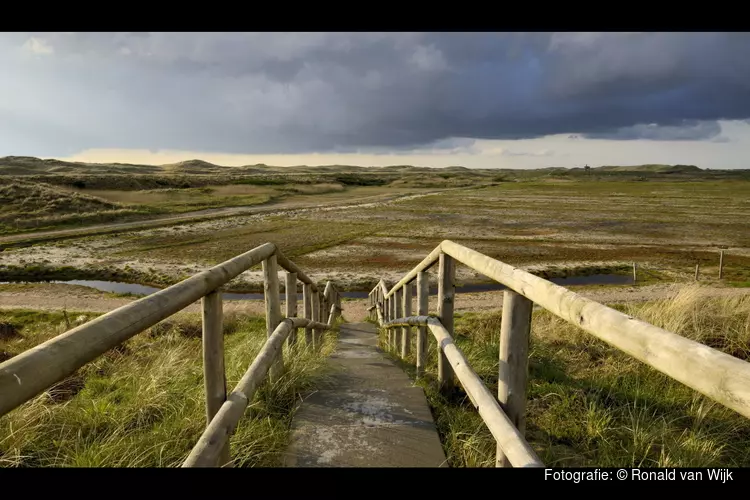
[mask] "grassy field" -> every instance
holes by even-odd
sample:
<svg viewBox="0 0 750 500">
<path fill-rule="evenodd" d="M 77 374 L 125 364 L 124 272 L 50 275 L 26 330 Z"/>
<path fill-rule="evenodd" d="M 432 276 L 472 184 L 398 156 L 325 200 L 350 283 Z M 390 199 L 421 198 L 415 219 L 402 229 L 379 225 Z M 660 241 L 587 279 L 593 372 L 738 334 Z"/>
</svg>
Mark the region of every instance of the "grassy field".
<svg viewBox="0 0 750 500">
<path fill-rule="evenodd" d="M 712 401 L 544 310 L 533 314 L 527 394 L 527 438 L 547 466 L 660 467 L 750 467 L 750 420 Z M 643 304 L 614 306 L 632 315 L 745 360 L 750 356 L 750 296 L 734 298 L 703 297 L 698 286 L 687 286 L 669 299 Z M 436 361 L 435 342 L 430 340 L 427 375 L 417 382 L 426 389 L 449 461 L 453 467 L 494 467 L 495 441 L 461 389 L 448 398 L 435 391 Z M 455 341 L 493 394 L 497 392 L 498 345 L 501 316 L 498 312 L 478 315 L 466 314 L 456 318 Z M 403 366 L 413 375 L 413 354 Z"/>
<path fill-rule="evenodd" d="M 91 236 L 3 251 L 0 279 L 59 277 L 63 266 L 69 279 L 83 278 L 69 269 L 84 269 L 87 278 L 111 279 L 116 276 L 145 284 L 164 285 L 268 241 L 275 243 L 307 270 L 323 278 L 336 277 L 344 289 L 365 290 L 380 279 L 397 280 L 444 239 L 450 239 L 505 262 L 548 276 L 570 273 L 623 272 L 635 262 L 640 270 L 639 282 L 691 280 L 699 263 L 701 279 L 711 281 L 718 279 L 718 251 L 725 250 L 724 283 L 745 287 L 750 280 L 750 234 L 746 226 L 750 211 L 750 183 L 742 180 L 569 180 L 549 178 L 439 191 L 384 186 L 348 186 L 337 188 L 327 184 L 302 185 L 298 188 L 326 190 L 292 195 L 277 204 L 279 211 L 259 214 L 226 216 L 221 219 L 187 222 L 168 227 L 130 230 L 111 235 Z M 215 189 L 227 196 L 260 196 L 268 187 L 233 185 Z M 123 199 L 168 195 L 139 191 L 120 191 L 101 203 L 120 203 Z M 259 288 L 259 273 L 248 272 L 239 281 L 238 289 L 253 290 Z M 459 283 L 481 282 L 484 278 L 459 266 Z"/>
<path fill-rule="evenodd" d="M 392 269 L 402 275 L 443 239 L 450 239 L 513 265 L 525 267 L 566 267 L 582 263 L 593 265 L 626 265 L 634 262 L 655 274 L 664 273 L 670 279 L 687 279 L 698 263 L 705 279 L 718 277 L 718 251 L 726 248 L 725 279 L 732 281 L 747 281 L 750 268 L 750 234 L 747 230 L 747 218 L 750 213 L 750 184 L 739 181 L 676 182 L 672 183 L 575 181 L 570 183 L 536 182 L 505 183 L 487 188 L 443 193 L 438 197 L 425 197 L 365 210 L 322 214 L 324 220 L 344 224 L 359 220 L 381 225 L 378 232 L 323 252 L 309 252 L 299 262 L 307 267 L 317 267 L 332 259 L 351 268 Z"/>
<path fill-rule="evenodd" d="M 700 264 L 701 282 L 715 288 L 750 285 L 750 171 L 707 171 L 688 166 L 657 165 L 523 171 L 338 166 L 280 168 L 263 165 L 223 167 L 196 160 L 163 166 L 83 164 L 15 157 L 0 159 L 0 237 L 15 234 L 31 238 L 1 252 L 0 281 L 98 279 L 167 286 L 265 242 L 274 242 L 316 282 L 332 278 L 342 290 L 368 290 L 381 278 L 395 283 L 444 238 L 543 276 L 631 272 L 634 261 L 638 267 L 638 286 L 692 282 L 696 264 Z M 531 349 L 527 436 L 548 465 L 649 466 L 750 466 L 750 428 L 747 421 L 543 311 L 535 313 Z M 198 316 L 188 311 L 138 336 L 0 420 L 0 466 L 71 465 L 176 466 L 185 458 L 204 426 Z M 690 286 L 672 300 L 615 306 L 629 313 L 747 360 L 750 349 L 750 302 L 747 297 L 702 297 Z M 283 381 L 263 389 L 233 438 L 239 466 L 276 465 L 285 443 L 295 397 L 324 375 L 322 357 L 334 347 L 329 342 L 321 354 L 303 353 L 295 357 Z M 447 399 L 435 392 L 428 376 L 424 382 L 452 466 L 493 466 L 495 444 L 485 426 L 460 392 Z M 86 313 L 0 309 L 0 362 L 97 315 Z M 465 313 L 456 318 L 456 342 L 491 389 L 496 391 L 498 313 Z M 229 314 L 227 344 L 228 386 L 233 386 L 266 337 L 262 318 Z M 106 234 L 75 234 L 67 239 L 32 244 L 34 232 L 151 219 L 209 209 L 231 210 L 214 219 L 166 221 L 164 227 L 116 226 Z M 259 267 L 242 274 L 227 288 L 238 291 L 260 291 L 262 278 Z M 483 277 L 459 265 L 457 283 L 483 282 Z M 21 304 L 26 284 L 0 285 Z M 724 280 L 718 281 L 718 251 L 725 250 Z M 429 371 L 434 376 L 434 344 Z M 52 294 L 66 285 L 49 285 Z M 85 300 L 72 297 L 71 308 Z"/>
<path fill-rule="evenodd" d="M 73 188 L 40 182 L 14 181 L 0 188 L 0 234 L 25 233 L 52 229 L 85 228 L 90 225 L 111 222 L 126 222 L 173 214 L 181 214 L 228 207 L 250 207 L 278 203 L 282 201 L 289 203 L 324 203 L 356 200 L 369 194 L 382 194 L 384 190 L 372 190 L 366 191 L 336 183 L 293 184 L 284 183 L 274 186 L 263 186 L 246 184 L 214 185 L 199 187 L 151 189 L 145 190 L 89 189 Z"/>
<path fill-rule="evenodd" d="M 0 419 L 0 467 L 50 466 L 111 467 L 178 467 L 197 441 L 205 425 L 204 393 L 201 354 L 201 332 L 199 315 L 181 313 L 153 327 L 87 365 L 75 374 Z M 333 348 L 336 335 L 327 335 L 322 349 L 316 352 L 302 348 L 291 354 L 285 346 L 286 372 L 277 382 L 261 387 L 231 441 L 235 467 L 277 466 L 286 446 L 293 411 L 302 393 L 311 389 L 318 378 L 326 376 L 323 361 Z M 0 310 L 0 357 L 6 359 L 97 316 L 90 313 Z M 243 315 L 225 317 L 225 357 L 228 389 L 234 387 L 266 340 L 264 318 Z"/>
<path fill-rule="evenodd" d="M 78 227 L 107 222 L 143 219 L 163 215 L 226 207 L 254 206 L 306 195 L 345 193 L 342 198 L 355 199 L 359 196 L 353 189 L 359 186 L 382 187 L 392 192 L 405 189 L 418 190 L 465 187 L 512 182 L 557 181 L 677 181 L 729 179 L 734 180 L 750 180 L 748 171 L 705 171 L 693 166 L 648 165 L 629 167 L 601 167 L 592 169 L 472 170 L 461 167 L 438 169 L 408 166 L 373 168 L 338 165 L 311 167 L 276 167 L 264 165 L 225 167 L 197 160 L 168 165 L 85 164 L 25 157 L 0 157 L 0 187 L 0 199 L 4 208 L 0 212 L 0 234 Z M 322 202 L 329 202 L 337 198 L 329 197 Z"/>
</svg>

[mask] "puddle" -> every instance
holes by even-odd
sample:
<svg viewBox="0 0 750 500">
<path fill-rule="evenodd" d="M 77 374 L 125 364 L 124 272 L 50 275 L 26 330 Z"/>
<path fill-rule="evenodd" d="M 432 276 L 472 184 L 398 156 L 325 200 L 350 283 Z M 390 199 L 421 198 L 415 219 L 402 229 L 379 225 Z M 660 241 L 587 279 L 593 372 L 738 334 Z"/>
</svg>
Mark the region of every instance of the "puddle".
<svg viewBox="0 0 750 500">
<path fill-rule="evenodd" d="M 50 281 L 55 283 L 85 286 L 106 292 L 127 293 L 143 296 L 149 295 L 160 290 L 159 288 L 129 283 L 110 281 L 88 280 L 71 280 L 67 281 Z M 585 276 L 572 276 L 561 278 L 552 278 L 548 280 L 562 286 L 598 284 L 620 285 L 633 284 L 632 277 L 628 275 L 608 274 L 596 274 Z M 456 293 L 472 293 L 505 290 L 506 286 L 496 283 L 474 284 L 461 286 L 456 288 Z M 262 300 L 265 296 L 261 293 L 231 293 L 225 292 L 222 297 L 227 300 Z M 340 292 L 344 298 L 368 298 L 368 291 L 354 291 L 352 292 Z M 431 294 L 437 294 L 437 287 L 429 289 Z M 298 301 L 302 300 L 302 294 L 298 292 Z M 285 294 L 280 294 L 282 301 Z"/>
</svg>

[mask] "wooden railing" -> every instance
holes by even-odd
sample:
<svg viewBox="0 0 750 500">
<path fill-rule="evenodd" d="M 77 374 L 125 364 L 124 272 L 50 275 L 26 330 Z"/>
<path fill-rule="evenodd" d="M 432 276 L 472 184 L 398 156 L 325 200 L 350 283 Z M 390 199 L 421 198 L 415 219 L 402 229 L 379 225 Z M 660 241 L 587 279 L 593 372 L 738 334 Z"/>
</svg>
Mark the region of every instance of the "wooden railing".
<svg viewBox="0 0 750 500">
<path fill-rule="evenodd" d="M 515 466 L 542 466 L 541 462 L 524 438 L 528 355 L 532 308 L 536 304 L 661 372 L 750 419 L 750 364 L 722 352 L 632 317 L 577 294 L 565 288 L 446 239 L 391 289 L 381 280 L 370 293 L 370 312 L 387 331 L 387 347 L 402 357 L 408 356 L 411 344 L 410 327 L 418 326 L 416 342 L 416 366 L 418 376 L 425 372 L 428 328 L 438 342 L 438 384 L 443 389 L 452 388 L 456 377 L 497 441 L 496 465 L 500 467 Z M 453 320 L 456 260 L 461 263 L 506 286 L 503 301 L 500 337 L 497 400 L 492 396 L 453 341 Z M 428 281 L 426 270 L 438 263 L 438 317 L 428 316 Z M 412 294 L 410 284 L 415 280 L 417 285 L 417 316 L 411 316 Z"/>
<path fill-rule="evenodd" d="M 297 329 L 305 328 L 306 345 L 319 346 L 323 332 L 331 327 L 341 310 L 341 297 L 333 283 L 328 281 L 324 292 L 272 243 L 267 243 L 174 285 L 101 316 L 22 353 L 0 364 L 0 417 L 72 374 L 81 367 L 132 337 L 201 299 L 202 307 L 204 379 L 206 398 L 207 428 L 183 466 L 206 466 L 227 465 L 229 461 L 228 439 L 260 384 L 268 374 L 271 380 L 277 379 L 283 369 L 283 344 L 286 339 L 291 346 L 297 342 Z M 256 264 L 263 264 L 264 292 L 268 338 L 260 352 L 234 390 L 227 397 L 224 362 L 222 297 L 219 288 Z M 285 284 L 286 318 L 281 315 L 278 266 L 287 271 Z M 297 280 L 302 281 L 303 315 L 297 319 Z"/>
</svg>

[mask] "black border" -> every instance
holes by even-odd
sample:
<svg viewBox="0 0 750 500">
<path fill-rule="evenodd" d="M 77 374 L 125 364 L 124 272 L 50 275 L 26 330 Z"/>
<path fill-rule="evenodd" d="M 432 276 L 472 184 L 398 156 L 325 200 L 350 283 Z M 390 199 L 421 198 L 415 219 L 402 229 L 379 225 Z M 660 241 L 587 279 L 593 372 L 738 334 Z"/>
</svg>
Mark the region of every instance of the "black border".
<svg viewBox="0 0 750 500">
<path fill-rule="evenodd" d="M 579 2 L 526 2 L 495 3 L 375 3 L 341 4 L 264 2 L 260 4 L 224 3 L 189 3 L 175 4 L 131 3 L 111 6 L 88 4 L 55 3 L 43 6 L 27 3 L 16 3 L 0 19 L 0 31 L 292 31 L 590 31 L 750 31 L 750 23 L 738 11 L 732 12 L 731 7 L 705 6 L 692 7 L 687 4 L 619 3 L 610 4 Z"/>
<path fill-rule="evenodd" d="M 656 480 L 632 479 L 628 468 L 629 477 L 624 480 L 616 479 L 617 468 L 592 468 L 464 469 L 380 468 L 361 469 L 347 468 L 160 469 L 6 469 L 1 472 L 5 492 L 19 488 L 18 493 L 32 493 L 36 497 L 47 490 L 52 494 L 104 494 L 118 496 L 136 494 L 142 497 L 178 498 L 182 496 L 210 498 L 255 497 L 280 499 L 291 498 L 377 498 L 381 499 L 402 498 L 416 499 L 441 498 L 458 498 L 462 500 L 484 497 L 518 496 L 524 498 L 556 493 L 562 490 L 577 492 L 585 490 L 615 494 L 625 491 L 643 491 L 710 488 L 712 492 L 720 494 L 728 489 L 741 488 L 744 492 L 750 484 L 750 469 L 722 469 L 731 471 L 732 479 L 725 482 L 707 479 L 707 468 L 661 469 L 639 469 L 643 472 L 675 471 L 677 479 Z M 590 473 L 595 471 L 608 472 L 612 477 L 607 480 L 554 480 L 544 477 L 553 472 Z M 679 472 L 702 471 L 704 479 L 699 481 L 680 480 Z"/>
</svg>

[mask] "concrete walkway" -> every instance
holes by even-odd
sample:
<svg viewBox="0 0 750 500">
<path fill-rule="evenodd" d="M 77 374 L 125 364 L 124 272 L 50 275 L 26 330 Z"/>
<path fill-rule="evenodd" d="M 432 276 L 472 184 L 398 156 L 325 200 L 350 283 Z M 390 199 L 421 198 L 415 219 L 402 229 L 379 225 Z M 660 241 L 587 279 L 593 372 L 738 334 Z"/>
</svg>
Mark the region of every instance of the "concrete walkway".
<svg viewBox="0 0 750 500">
<path fill-rule="evenodd" d="M 405 372 L 377 348 L 377 332 L 374 325 L 368 323 L 342 324 L 338 348 L 329 360 L 335 371 L 332 377 L 318 390 L 305 399 L 294 418 L 291 443 L 285 456 L 284 465 L 288 467 L 435 467 L 446 466 L 446 459 L 423 390 L 413 384 Z"/>
</svg>

